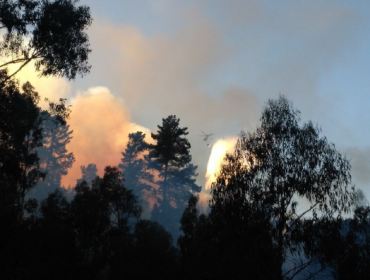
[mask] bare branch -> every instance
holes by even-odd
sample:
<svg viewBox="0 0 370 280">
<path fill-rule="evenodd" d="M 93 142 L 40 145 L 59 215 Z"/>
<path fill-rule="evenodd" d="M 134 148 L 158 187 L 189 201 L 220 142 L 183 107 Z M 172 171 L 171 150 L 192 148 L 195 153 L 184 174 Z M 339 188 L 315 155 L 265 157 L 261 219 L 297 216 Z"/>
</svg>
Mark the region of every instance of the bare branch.
<svg viewBox="0 0 370 280">
<path fill-rule="evenodd" d="M 24 62 L 19 68 L 19 69 L 12 74 L 10 75 L 5 79 L 2 81 L 4 82 L 8 80 L 14 76 L 28 64 L 31 60 L 39 58 L 40 57 L 36 57 L 32 56 Z"/>
<path fill-rule="evenodd" d="M 7 66 L 7 65 L 14 64 L 22 62 L 26 60 L 27 59 L 24 58 L 20 59 L 16 59 L 5 63 L 1 65 L 0 64 L 0 68 Z"/>
<path fill-rule="evenodd" d="M 312 209 L 316 207 L 319 202 L 317 202 L 308 209 L 300 215 L 298 217 L 298 214 L 296 220 L 295 218 L 292 224 L 293 225 L 303 216 L 307 213 L 311 211 Z M 291 227 L 292 229 L 292 226 Z"/>
<path fill-rule="evenodd" d="M 312 262 L 312 260 L 309 261 L 298 266 L 295 266 L 291 269 L 285 273 L 283 274 L 283 278 L 288 274 L 293 271 L 295 271 L 294 274 L 288 279 L 293 279 L 295 275 L 296 275 L 309 266 Z M 296 271 L 294 270 L 299 269 Z"/>
</svg>

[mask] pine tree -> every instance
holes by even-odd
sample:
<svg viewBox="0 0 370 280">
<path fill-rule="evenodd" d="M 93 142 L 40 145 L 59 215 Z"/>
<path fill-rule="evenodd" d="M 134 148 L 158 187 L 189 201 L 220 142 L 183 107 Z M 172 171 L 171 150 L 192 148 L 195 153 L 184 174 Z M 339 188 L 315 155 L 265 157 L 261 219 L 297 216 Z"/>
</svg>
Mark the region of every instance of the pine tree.
<svg viewBox="0 0 370 280">
<path fill-rule="evenodd" d="M 71 168 L 75 160 L 73 152 L 68 153 L 66 146 L 72 138 L 73 131 L 69 131 L 69 125 L 61 126 L 63 125 L 55 126 L 52 120 L 44 123 L 43 134 L 43 146 L 37 151 L 40 158 L 40 165 L 47 175 L 43 181 L 38 182 L 37 188 L 39 192 L 40 188 L 48 191 L 49 192 L 57 188 L 61 187 L 61 178 L 68 173 L 68 169 Z"/>
<path fill-rule="evenodd" d="M 93 182 L 93 180 L 97 177 L 97 173 L 98 169 L 97 170 L 96 164 L 91 163 L 86 166 L 82 165 L 80 166 L 82 177 L 79 179 L 77 179 L 77 184 L 79 184 L 85 181 L 87 184 L 91 186 Z"/>
<path fill-rule="evenodd" d="M 141 199 L 145 200 L 145 195 L 149 192 L 154 190 L 148 183 L 153 182 L 153 175 L 147 171 L 148 165 L 148 160 L 145 154 L 149 147 L 145 140 L 145 134 L 139 131 L 138 132 L 129 134 L 129 140 L 125 150 L 122 154 L 123 158 L 122 157 L 121 162 L 118 166 L 123 173 L 126 187 L 133 190 L 134 195 Z"/>
<path fill-rule="evenodd" d="M 158 126 L 158 132 L 150 134 L 155 141 L 156 139 L 156 144 L 149 145 L 149 153 L 148 157 L 150 161 L 150 168 L 157 170 L 162 181 L 158 181 L 159 187 L 158 191 L 162 198 L 159 203 L 159 207 L 155 207 L 152 213 L 152 219 L 156 219 L 167 227 L 173 233 L 178 232 L 180 218 L 182 210 L 190 196 L 194 193 L 200 192 L 201 187 L 195 184 L 197 174 L 196 172 L 197 166 L 191 164 L 192 157 L 190 154 L 191 145 L 185 136 L 188 135 L 187 128 L 180 128 L 179 125 L 180 120 L 175 115 L 171 115 L 164 119 L 162 126 Z"/>
</svg>

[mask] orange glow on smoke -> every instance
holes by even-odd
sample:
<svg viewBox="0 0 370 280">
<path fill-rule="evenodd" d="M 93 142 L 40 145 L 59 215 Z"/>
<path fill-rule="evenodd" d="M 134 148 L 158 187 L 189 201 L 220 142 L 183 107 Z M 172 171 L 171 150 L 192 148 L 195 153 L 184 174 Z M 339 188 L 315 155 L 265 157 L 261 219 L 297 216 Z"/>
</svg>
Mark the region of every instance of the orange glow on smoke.
<svg viewBox="0 0 370 280">
<path fill-rule="evenodd" d="M 206 185 L 206 189 L 210 189 L 211 188 L 211 184 L 216 181 L 216 179 L 217 175 L 220 170 L 220 167 L 224 157 L 225 157 L 226 153 L 230 153 L 233 152 L 237 139 L 236 137 L 232 138 L 229 138 L 217 140 L 217 142 L 213 145 L 212 149 L 211 154 L 208 161 L 207 168 L 206 176 L 207 180 Z"/>
<path fill-rule="evenodd" d="M 76 160 L 66 176 L 62 177 L 62 185 L 75 187 L 77 179 L 81 178 L 80 166 L 95 163 L 98 169 L 98 175 L 103 176 L 104 168 L 108 165 L 116 166 L 120 163 L 122 156 L 121 152 L 125 150 L 128 139 L 128 134 L 137 131 L 142 131 L 147 135 L 146 140 L 149 138 L 150 130 L 132 122 L 130 114 L 122 98 L 115 97 L 106 87 L 94 87 L 85 92 L 80 93 L 72 101 L 72 112 L 68 123 L 73 131 L 71 142 L 67 146 L 68 151 L 74 153 Z"/>
</svg>

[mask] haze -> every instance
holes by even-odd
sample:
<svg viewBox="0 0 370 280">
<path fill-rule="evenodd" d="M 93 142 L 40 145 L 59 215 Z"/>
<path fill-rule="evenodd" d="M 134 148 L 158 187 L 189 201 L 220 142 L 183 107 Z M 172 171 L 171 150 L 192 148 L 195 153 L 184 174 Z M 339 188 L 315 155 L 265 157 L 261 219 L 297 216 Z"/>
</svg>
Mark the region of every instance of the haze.
<svg viewBox="0 0 370 280">
<path fill-rule="evenodd" d="M 168 115 L 173 114 L 180 118 L 180 125 L 189 129 L 188 138 L 192 146 L 193 163 L 198 166 L 198 184 L 202 185 L 205 194 L 207 165 L 211 152 L 200 136 L 202 130 L 215 135 L 210 143 L 215 144 L 218 140 L 236 137 L 241 130 L 253 131 L 258 123 L 263 104 L 269 98 L 277 98 L 280 93 L 286 96 L 302 114 L 302 121 L 311 120 L 322 127 L 323 135 L 351 160 L 353 181 L 370 198 L 370 124 L 369 120 L 370 90 L 370 53 L 370 19 L 368 15 L 370 3 L 366 1 L 244 1 L 108 1 L 86 0 L 79 3 L 90 6 L 94 21 L 88 32 L 92 50 L 90 61 L 92 69 L 90 74 L 74 81 L 35 78 L 33 71 L 24 71 L 19 74 L 21 80 L 29 79 L 41 95 L 54 99 L 61 97 L 68 98 L 73 110 L 69 124 L 74 133 L 68 150 L 75 154 L 76 160 L 68 175 L 62 179 L 62 184 L 74 186 L 80 176 L 80 166 L 95 162 L 101 176 L 106 165 L 117 165 L 125 148 L 128 133 L 140 130 L 149 136 Z"/>
</svg>

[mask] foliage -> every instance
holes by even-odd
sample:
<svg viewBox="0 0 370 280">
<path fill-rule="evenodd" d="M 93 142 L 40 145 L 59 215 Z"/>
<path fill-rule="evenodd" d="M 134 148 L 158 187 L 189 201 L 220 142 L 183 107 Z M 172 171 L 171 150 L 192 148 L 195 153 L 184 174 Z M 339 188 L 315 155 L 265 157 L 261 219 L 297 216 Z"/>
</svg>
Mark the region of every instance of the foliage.
<svg viewBox="0 0 370 280">
<path fill-rule="evenodd" d="M 90 68 L 87 61 L 90 52 L 88 38 L 85 32 L 86 28 L 91 25 L 92 19 L 91 19 L 89 7 L 85 6 L 76 6 L 77 0 L 19 0 L 15 1 L 9 0 L 0 0 L 0 29 L 6 31 L 0 44 L 0 56 L 4 56 L 9 59 L 0 66 L 0 70 L 11 65 L 19 65 L 18 70 L 9 76 L 9 78 L 13 76 L 31 61 L 35 61 L 35 69 L 42 76 L 62 76 L 73 80 L 77 74 L 83 75 L 89 72 Z"/>
<path fill-rule="evenodd" d="M 70 108 L 65 105 L 65 101 L 63 98 L 58 104 L 52 103 L 48 111 L 38 108 L 40 97 L 29 82 L 24 84 L 21 91 L 17 80 L 9 79 L 6 71 L 0 71 L 0 135 L 0 181 L 2 194 L 1 198 L 5 213 L 11 211 L 20 218 L 23 214 L 23 209 L 26 193 L 35 186 L 40 179 L 44 179 L 47 174 L 40 169 L 37 149 L 43 146 L 43 130 L 45 122 L 49 119 L 53 119 L 56 125 L 65 124 L 65 119 L 69 117 Z"/>
<path fill-rule="evenodd" d="M 246 133 L 242 132 L 235 148 L 235 152 L 226 156 L 216 180 L 212 185 L 212 198 L 210 202 L 211 211 L 206 220 L 213 232 L 210 245 L 211 250 L 218 250 L 217 256 L 226 256 L 227 260 L 221 262 L 218 267 L 222 267 L 221 272 L 226 272 L 236 279 L 244 277 L 247 273 L 257 279 L 292 279 L 297 276 L 307 276 L 308 279 L 321 272 L 329 262 L 318 256 L 318 249 L 324 237 L 339 233 L 341 226 L 336 221 L 340 220 L 342 214 L 350 211 L 356 195 L 351 184 L 350 167 L 348 160 L 335 150 L 334 145 L 329 143 L 326 138 L 320 136 L 321 129 L 309 122 L 300 126 L 299 111 L 294 109 L 289 101 L 282 96 L 277 100 L 269 100 L 262 113 L 261 124 L 254 133 Z M 186 243 L 193 238 L 192 227 L 197 232 L 198 223 L 194 212 L 194 201 L 190 200 L 188 205 L 192 208 L 183 213 L 182 226 L 185 235 L 179 241 L 183 252 L 192 247 Z M 309 271 L 310 266 L 315 262 L 319 263 L 317 271 Z M 293 268 L 282 267 L 286 262 L 293 263 Z M 305 208 L 297 208 L 300 202 Z M 247 265 L 249 272 L 243 270 Z M 237 269 L 238 273 L 233 274 Z"/>
<path fill-rule="evenodd" d="M 199 215 L 196 205 L 198 198 L 193 196 L 189 199 L 188 206 L 185 210 L 181 219 L 181 227 L 183 234 L 178 240 L 181 256 L 181 271 L 185 279 L 244 279 L 248 276 L 252 279 L 277 279 L 276 275 L 279 268 L 276 258 L 276 250 L 273 245 L 269 232 L 270 226 L 269 221 L 256 216 L 245 216 L 243 220 L 238 219 L 240 218 L 221 214 L 213 211 L 208 215 L 203 214 Z"/>
<path fill-rule="evenodd" d="M 68 169 L 70 169 L 75 160 L 74 154 L 67 151 L 66 146 L 72 138 L 73 131 L 69 131 L 69 125 L 59 126 L 55 126 L 53 119 L 51 118 L 43 124 L 42 136 L 43 138 L 42 143 L 42 147 L 38 148 L 37 152 L 40 159 L 39 162 L 41 168 L 45 171 L 46 175 L 45 179 L 43 181 L 39 181 L 36 190 L 52 190 L 61 187 L 61 178 L 68 173 Z"/>
<path fill-rule="evenodd" d="M 103 269 L 111 257 L 117 257 L 116 252 L 122 247 L 122 242 L 126 242 L 125 236 L 129 237 L 133 227 L 133 222 L 140 218 L 141 209 L 131 191 L 126 189 L 123 183 L 122 175 L 118 168 L 106 166 L 103 178 L 97 177 L 94 179 L 91 187 L 84 181 L 75 187 L 76 194 L 72 204 L 72 213 L 79 247 L 83 254 L 83 261 L 86 271 L 97 272 Z"/>
<path fill-rule="evenodd" d="M 126 245 L 126 250 L 122 250 L 122 256 L 126 253 L 125 258 L 115 258 L 111 266 L 113 278 L 123 279 L 118 277 L 120 275 L 125 277 L 125 279 L 145 279 L 153 277 L 154 274 L 156 278 L 165 279 L 173 279 L 178 267 L 177 262 L 177 250 L 173 247 L 171 234 L 167 231 L 159 223 L 148 220 L 141 220 L 135 225 L 135 229 L 133 235 L 133 242 L 131 247 Z M 130 253 L 126 254 L 128 250 Z M 118 273 L 120 269 L 122 272 Z"/>
<path fill-rule="evenodd" d="M 158 191 L 162 196 L 162 200 L 159 207 L 156 207 L 152 213 L 152 219 L 159 221 L 167 227 L 172 227 L 171 232 L 177 232 L 178 222 L 169 220 L 170 217 L 178 221 L 180 214 L 175 215 L 176 210 L 170 205 L 170 202 L 174 203 L 178 210 L 182 210 L 187 200 L 192 193 L 200 192 L 201 188 L 195 184 L 197 174 L 196 172 L 197 166 L 192 165 L 190 151 L 191 146 L 189 142 L 185 137 L 188 133 L 186 128 L 179 128 L 180 119 L 177 119 L 175 115 L 171 115 L 161 121 L 163 121 L 162 127 L 158 125 L 158 132 L 150 134 L 157 144 L 150 144 L 148 157 L 150 161 L 149 167 L 158 171 L 162 181 L 158 182 L 160 186 Z"/>
<path fill-rule="evenodd" d="M 149 148 L 147 143 L 145 141 L 145 134 L 139 131 L 138 132 L 129 134 L 129 140 L 125 150 L 122 154 L 121 162 L 118 166 L 123 173 L 126 187 L 133 190 L 133 193 L 139 198 L 144 199 L 145 195 L 151 192 L 153 192 L 153 188 L 148 184 L 153 182 L 153 175 L 147 171 L 148 165 L 148 160 L 145 156 Z"/>
<path fill-rule="evenodd" d="M 77 184 L 81 183 L 84 181 L 89 185 L 91 185 L 93 181 L 97 176 L 97 172 L 98 170 L 96 166 L 96 164 L 89 164 L 86 166 L 82 165 L 80 167 L 82 175 L 82 178 L 78 179 L 77 180 Z"/>
<path fill-rule="evenodd" d="M 158 132 L 150 134 L 155 141 L 156 139 L 156 144 L 149 144 L 149 151 L 150 167 L 159 171 L 163 182 L 160 187 L 161 192 L 163 196 L 163 204 L 165 204 L 172 200 L 180 204 L 185 202 L 189 197 L 191 192 L 199 192 L 201 188 L 195 184 L 196 170 L 197 166 L 192 165 L 190 151 L 191 146 L 189 142 L 185 137 L 188 133 L 186 128 L 179 128 L 179 120 L 173 115 L 169 115 L 166 119 L 162 119 L 163 122 L 162 126 L 158 126 Z"/>
<path fill-rule="evenodd" d="M 336 269 L 336 277 L 341 280 L 354 279 L 364 280 L 369 278 L 370 272 L 370 206 L 358 206 L 355 210 L 353 219 L 345 221 L 348 225 L 348 230 L 342 238 L 342 242 L 334 244 L 333 240 L 328 240 L 328 243 L 333 245 L 332 248 L 337 248 L 337 255 L 333 255 L 324 250 L 324 256 L 331 258 Z"/>
</svg>

